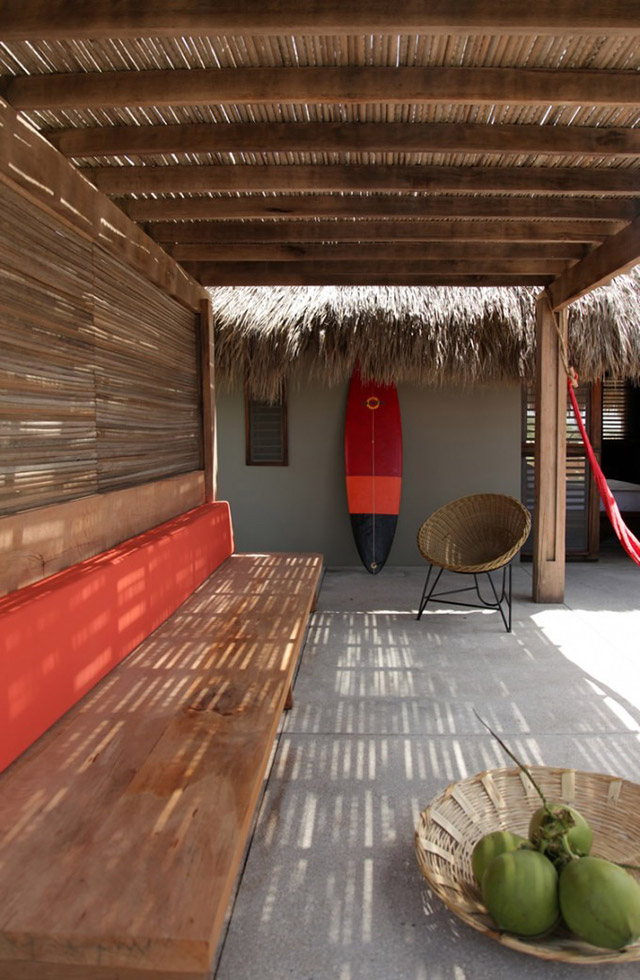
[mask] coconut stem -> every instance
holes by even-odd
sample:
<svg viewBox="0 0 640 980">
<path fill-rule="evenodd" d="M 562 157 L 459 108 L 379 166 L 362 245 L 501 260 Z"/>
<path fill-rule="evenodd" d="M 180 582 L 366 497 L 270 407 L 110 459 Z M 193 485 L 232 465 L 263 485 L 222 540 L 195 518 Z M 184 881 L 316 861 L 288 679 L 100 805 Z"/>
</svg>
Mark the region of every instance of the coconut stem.
<svg viewBox="0 0 640 980">
<path fill-rule="evenodd" d="M 530 781 L 540 797 L 545 808 L 551 813 L 547 799 L 526 765 L 522 763 L 503 741 L 482 718 L 474 708 L 474 713 L 478 719 L 482 724 L 496 740 L 507 754 L 518 766 L 525 774 Z"/>
</svg>

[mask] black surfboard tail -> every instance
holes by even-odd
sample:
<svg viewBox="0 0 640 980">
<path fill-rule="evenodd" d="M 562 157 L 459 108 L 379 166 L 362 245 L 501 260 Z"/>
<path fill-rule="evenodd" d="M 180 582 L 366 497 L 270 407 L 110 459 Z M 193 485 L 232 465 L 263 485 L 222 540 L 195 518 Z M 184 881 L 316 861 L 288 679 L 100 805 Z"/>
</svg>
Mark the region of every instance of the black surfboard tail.
<svg viewBox="0 0 640 980">
<path fill-rule="evenodd" d="M 355 541 L 360 558 L 366 570 L 371 574 L 378 574 L 384 566 L 388 558 L 395 533 L 398 517 L 394 514 L 351 514 L 350 516 Z"/>
</svg>

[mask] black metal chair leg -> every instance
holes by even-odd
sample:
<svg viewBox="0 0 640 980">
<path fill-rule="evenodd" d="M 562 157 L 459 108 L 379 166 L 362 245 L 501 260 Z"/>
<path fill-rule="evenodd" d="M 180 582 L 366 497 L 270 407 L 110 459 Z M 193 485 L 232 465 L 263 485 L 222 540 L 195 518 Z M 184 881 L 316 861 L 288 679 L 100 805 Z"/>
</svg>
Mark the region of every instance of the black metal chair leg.
<svg viewBox="0 0 640 980">
<path fill-rule="evenodd" d="M 434 566 L 430 564 L 420 602 L 418 613 L 416 619 L 420 620 L 423 612 L 432 594 L 435 589 L 444 569 L 439 568 L 438 572 L 430 589 L 429 588 L 429 583 Z"/>
<path fill-rule="evenodd" d="M 512 632 L 512 579 L 511 562 L 502 571 L 502 585 L 501 596 L 499 597 L 492 578 L 489 572 L 486 573 L 488 578 L 496 601 L 495 605 L 500 613 L 507 632 Z M 502 605 L 505 604 L 508 612 L 508 616 L 506 616 Z"/>
<path fill-rule="evenodd" d="M 512 626 L 512 573 L 511 562 L 502 567 L 502 581 L 499 594 L 490 571 L 479 573 L 457 573 L 472 575 L 474 584 L 466 588 L 445 590 L 444 592 L 434 592 L 444 569 L 440 568 L 432 583 L 431 578 L 434 566 L 430 563 L 420 603 L 417 617 L 418 621 L 429 601 L 474 608 L 480 608 L 499 612 L 507 632 L 511 632 Z M 493 596 L 493 600 L 483 597 L 478 574 L 486 574 L 488 579 Z M 460 593 L 475 592 L 479 603 L 467 602 L 452 598 Z"/>
</svg>

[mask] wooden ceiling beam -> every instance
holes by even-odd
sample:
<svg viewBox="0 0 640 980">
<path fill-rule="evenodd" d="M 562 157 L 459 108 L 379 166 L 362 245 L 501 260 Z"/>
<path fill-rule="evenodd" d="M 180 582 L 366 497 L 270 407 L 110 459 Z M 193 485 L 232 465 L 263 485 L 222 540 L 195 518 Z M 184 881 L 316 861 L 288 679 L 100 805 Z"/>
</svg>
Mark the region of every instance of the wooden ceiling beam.
<svg viewBox="0 0 640 980">
<path fill-rule="evenodd" d="M 539 0 L 534 4 L 527 0 L 458 0 L 454 3 L 437 0 L 426 4 L 423 0 L 405 0 L 400 4 L 393 0 L 324 0 L 320 3 L 301 3 L 297 0 L 245 0 L 241 3 L 205 0 L 183 0 L 178 4 L 163 4 L 149 0 L 138 0 L 134 3 L 114 3 L 110 0 L 93 0 L 90 4 L 57 0 L 4 0 L 2 7 L 2 34 L 4 40 L 27 40 L 112 37 L 116 38 L 240 34 L 258 35 L 299 34 L 314 36 L 332 34 L 420 33 L 441 35 L 456 34 L 516 34 L 573 35 L 578 27 L 581 35 L 638 34 L 637 3 L 630 0 L 561 0 Z"/>
<path fill-rule="evenodd" d="M 424 275 L 448 277 L 458 275 L 495 275 L 557 277 L 567 263 L 557 259 L 504 259 L 484 258 L 482 254 L 473 259 L 441 259 L 427 260 L 415 259 L 396 263 L 390 262 L 388 257 L 377 261 L 363 261 L 356 259 L 339 263 L 314 260 L 291 262 L 201 262 L 185 261 L 182 266 L 200 282 L 204 282 L 203 276 L 217 278 L 220 284 L 225 281 L 232 285 L 236 279 L 243 282 L 251 282 L 251 275 L 258 276 L 261 281 L 277 283 L 287 279 L 304 281 L 315 276 L 356 275 L 376 276 L 383 275 Z"/>
<path fill-rule="evenodd" d="M 121 199 L 116 202 L 132 219 L 138 221 L 255 219 L 346 218 L 459 218 L 550 219 L 554 221 L 632 221 L 639 213 L 638 201 L 632 198 L 560 198 L 556 196 L 515 197 L 494 195 L 483 197 L 466 194 L 454 196 L 433 196 L 422 194 L 311 194 L 302 195 L 285 194 L 277 197 L 254 194 L 249 196 L 130 199 Z"/>
<path fill-rule="evenodd" d="M 223 264 L 185 263 L 185 269 L 204 286 L 253 285 L 429 285 L 440 286 L 454 285 L 467 286 L 544 286 L 553 281 L 553 275 L 491 272 L 477 272 L 457 273 L 449 271 L 414 272 L 407 270 L 395 271 L 388 266 L 376 269 L 361 265 L 359 269 L 347 270 L 334 263 L 322 267 L 315 264 L 313 268 L 303 268 L 300 263 L 289 266 L 283 263 L 268 265 L 257 263 Z"/>
<path fill-rule="evenodd" d="M 392 240 L 378 243 L 340 243 L 272 244 L 238 243 L 230 241 L 225 244 L 176 244 L 165 248 L 177 261 L 214 262 L 298 262 L 302 261 L 327 262 L 385 262 L 439 261 L 447 258 L 477 260 L 478 242 L 461 241 L 401 243 Z M 483 259 L 538 260 L 552 262 L 556 260 L 579 260 L 585 256 L 588 250 L 584 245 L 563 243 L 485 242 L 482 249 Z"/>
<path fill-rule="evenodd" d="M 591 194 L 634 196 L 638 191 L 638 172 L 631 168 L 485 167 L 449 167 L 374 165 L 219 165 L 179 166 L 129 166 L 84 168 L 81 172 L 106 194 L 116 196 L 128 193 L 203 193 L 207 192 L 304 191 L 324 192 L 341 191 L 396 191 L 528 193 Z"/>
<path fill-rule="evenodd" d="M 163 244 L 201 244 L 224 245 L 231 243 L 242 243 L 349 242 L 427 242 L 474 242 L 478 241 L 560 243 L 599 243 L 621 228 L 619 223 L 600 221 L 567 222 L 563 221 L 439 220 L 412 220 L 396 221 L 391 219 L 358 221 L 357 220 L 295 221 L 160 222 L 145 225 L 145 231 L 156 241 Z"/>
<path fill-rule="evenodd" d="M 640 129 L 546 125 L 495 125 L 444 123 L 289 123 L 223 124 L 99 126 L 56 130 L 44 135 L 67 157 L 203 153 L 332 152 L 389 152 L 406 153 L 429 152 L 560 154 L 608 156 L 640 156 Z"/>
<path fill-rule="evenodd" d="M 549 287 L 548 291 L 553 309 L 558 311 L 599 286 L 604 285 L 616 276 L 622 274 L 640 262 L 640 219 L 637 219 L 620 232 L 592 251 L 580 262 L 567 270 L 554 282 Z"/>
<path fill-rule="evenodd" d="M 98 108 L 208 105 L 212 104 L 352 104 L 382 103 L 394 105 L 438 103 L 472 105 L 516 104 L 533 105 L 538 104 L 636 106 L 640 100 L 640 80 L 636 71 L 557 69 L 414 67 L 307 67 L 301 68 L 243 68 L 111 71 L 53 74 L 18 75 L 4 80 L 2 94 L 17 110 L 60 110 L 74 108 Z"/>
</svg>

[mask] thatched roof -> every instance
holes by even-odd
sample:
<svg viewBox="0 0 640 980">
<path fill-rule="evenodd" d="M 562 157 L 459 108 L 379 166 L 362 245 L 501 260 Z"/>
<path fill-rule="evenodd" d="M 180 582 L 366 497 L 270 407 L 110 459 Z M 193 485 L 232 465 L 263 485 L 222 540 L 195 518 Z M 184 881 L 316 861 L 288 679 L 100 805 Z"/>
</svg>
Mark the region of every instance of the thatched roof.
<svg viewBox="0 0 640 980">
<path fill-rule="evenodd" d="M 389 287 L 228 287 L 211 289 L 216 337 L 216 375 L 227 388 L 243 384 L 246 377 L 255 398 L 276 398 L 282 381 L 302 384 L 315 378 L 331 385 L 347 380 L 357 359 L 364 374 L 384 382 L 414 382 L 422 385 L 512 383 L 533 378 L 535 349 L 535 301 L 539 290 L 528 288 Z M 639 321 L 640 273 L 633 271 L 579 300 L 569 308 L 569 346 L 573 363 L 583 381 L 594 380 L 608 372 L 613 377 L 640 380 L 640 325 Z"/>
</svg>

